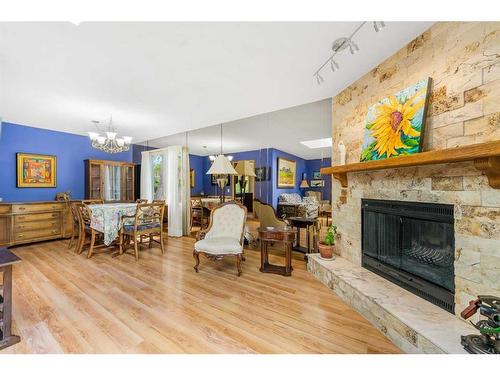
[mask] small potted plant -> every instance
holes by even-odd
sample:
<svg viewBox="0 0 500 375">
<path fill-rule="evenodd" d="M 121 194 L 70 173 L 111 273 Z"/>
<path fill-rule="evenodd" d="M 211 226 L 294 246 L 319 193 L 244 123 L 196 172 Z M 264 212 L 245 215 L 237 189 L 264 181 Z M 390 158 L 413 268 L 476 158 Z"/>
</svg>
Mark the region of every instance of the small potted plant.
<svg viewBox="0 0 500 375">
<path fill-rule="evenodd" d="M 337 226 L 332 224 L 328 229 L 326 235 L 326 236 L 323 242 L 320 241 L 318 245 L 320 253 L 321 258 L 328 259 L 329 259 L 333 258 L 333 254 L 335 249 L 335 235 L 337 230 Z"/>
</svg>

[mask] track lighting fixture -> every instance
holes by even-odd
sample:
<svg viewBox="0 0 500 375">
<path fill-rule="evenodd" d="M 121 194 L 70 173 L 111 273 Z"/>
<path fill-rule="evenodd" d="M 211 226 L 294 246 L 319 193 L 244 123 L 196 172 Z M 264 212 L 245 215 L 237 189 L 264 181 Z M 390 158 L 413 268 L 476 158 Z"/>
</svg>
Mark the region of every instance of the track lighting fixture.
<svg viewBox="0 0 500 375">
<path fill-rule="evenodd" d="M 346 37 L 342 37 L 335 40 L 332 44 L 332 50 L 333 52 L 325 62 L 314 72 L 313 77 L 315 77 L 318 85 L 324 82 L 323 78 L 320 74 L 321 70 L 328 64 L 330 64 L 330 67 L 333 73 L 340 68 L 334 58 L 337 54 L 348 48 L 351 54 L 353 55 L 359 52 L 360 48 L 358 46 L 353 40 L 353 38 L 367 22 L 366 21 L 359 24 L 356 29 L 352 32 L 350 36 Z M 373 24 L 374 29 L 377 33 L 387 25 L 382 21 L 374 21 Z"/>
</svg>

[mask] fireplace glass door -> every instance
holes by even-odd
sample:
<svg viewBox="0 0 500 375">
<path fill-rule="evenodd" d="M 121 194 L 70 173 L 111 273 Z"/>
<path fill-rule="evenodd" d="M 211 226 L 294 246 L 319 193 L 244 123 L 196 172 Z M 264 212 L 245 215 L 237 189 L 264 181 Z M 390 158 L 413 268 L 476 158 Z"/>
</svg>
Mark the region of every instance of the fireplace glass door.
<svg viewBox="0 0 500 375">
<path fill-rule="evenodd" d="M 453 273 L 454 251 L 451 244 L 454 244 L 453 235 L 453 224 L 436 222 L 409 218 L 402 218 L 402 246 L 401 269 L 434 283 L 452 292 L 454 288 L 454 277 Z"/>
</svg>

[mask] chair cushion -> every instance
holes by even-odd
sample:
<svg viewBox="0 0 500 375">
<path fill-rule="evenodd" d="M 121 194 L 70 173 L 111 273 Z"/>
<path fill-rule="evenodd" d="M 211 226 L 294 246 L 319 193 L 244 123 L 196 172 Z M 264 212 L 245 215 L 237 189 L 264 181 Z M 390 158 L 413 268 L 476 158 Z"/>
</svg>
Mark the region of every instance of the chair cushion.
<svg viewBox="0 0 500 375">
<path fill-rule="evenodd" d="M 296 193 L 283 193 L 278 197 L 278 201 L 281 203 L 285 203 L 300 204 L 302 201 L 302 199 L 300 195 Z"/>
<path fill-rule="evenodd" d="M 137 230 L 140 231 L 148 229 L 160 228 L 160 223 L 152 223 L 150 224 L 145 224 L 139 225 L 137 226 Z M 124 226 L 124 230 L 127 232 L 133 232 L 134 230 L 134 225 L 132 224 L 125 224 Z"/>
<path fill-rule="evenodd" d="M 245 210 L 236 204 L 228 204 L 218 208 L 213 213 L 212 221 L 212 226 L 210 230 L 206 235 L 205 239 L 218 238 L 231 238 L 239 242 L 242 236 L 245 218 Z"/>
<path fill-rule="evenodd" d="M 205 252 L 211 254 L 219 255 L 226 254 L 239 254 L 243 252 L 243 248 L 239 241 L 233 238 L 225 237 L 218 237 L 216 238 L 204 239 L 196 242 L 194 247 L 196 251 Z"/>
</svg>

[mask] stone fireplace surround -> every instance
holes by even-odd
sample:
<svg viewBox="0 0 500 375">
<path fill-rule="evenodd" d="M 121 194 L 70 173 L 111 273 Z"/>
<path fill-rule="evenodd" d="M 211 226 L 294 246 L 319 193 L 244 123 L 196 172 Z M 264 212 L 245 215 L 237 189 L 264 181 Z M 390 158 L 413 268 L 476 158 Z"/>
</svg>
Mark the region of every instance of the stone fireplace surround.
<svg viewBox="0 0 500 375">
<path fill-rule="evenodd" d="M 500 189 L 494 189 L 489 186 L 486 176 L 475 168 L 471 161 L 365 172 L 349 173 L 348 187 L 343 189 L 336 180 L 332 180 L 332 218 L 338 229 L 337 247 L 341 256 L 334 261 L 325 262 L 312 255 L 308 266 L 309 270 L 364 315 L 407 352 L 453 352 L 460 349 L 446 345 L 447 329 L 459 328 L 451 342 L 455 342 L 458 331 L 470 329 L 470 325 L 437 307 L 428 311 L 431 317 L 435 313 L 443 323 L 438 325 L 427 325 L 426 320 L 418 320 L 418 306 L 426 305 L 427 301 L 415 296 L 401 299 L 408 303 L 403 309 L 396 309 L 382 302 L 386 300 L 371 289 L 363 289 L 364 282 L 379 286 L 379 292 L 385 288 L 397 297 L 402 289 L 361 267 L 361 198 L 450 204 L 454 206 L 455 232 L 455 311 L 457 316 L 466 305 L 480 294 L 500 295 Z M 337 144 L 341 139 L 347 147 L 347 163 L 359 162 L 367 110 L 375 102 L 413 84 L 422 78 L 431 77 L 432 82 L 423 151 L 443 149 L 472 144 L 479 144 L 500 139 L 500 22 L 437 22 L 428 30 L 334 97 L 332 101 L 332 165 L 339 165 Z M 366 281 L 360 281 L 359 272 Z"/>
<path fill-rule="evenodd" d="M 338 227 L 337 247 L 341 256 L 333 261 L 324 261 L 314 255 L 309 258 L 308 270 L 377 327 L 405 352 L 414 353 L 462 353 L 460 335 L 474 332 L 469 324 L 373 273 L 361 267 L 361 198 L 450 204 L 454 206 L 455 228 L 455 310 L 457 314 L 478 294 L 488 294 L 499 295 L 500 277 L 500 209 L 482 205 L 500 197 L 499 192 L 488 185 L 487 178 L 473 166 L 472 162 L 460 163 L 415 167 L 349 174 L 349 188 L 342 189 L 339 183 L 332 184 L 333 196 L 338 197 L 333 209 L 333 221 Z"/>
</svg>

